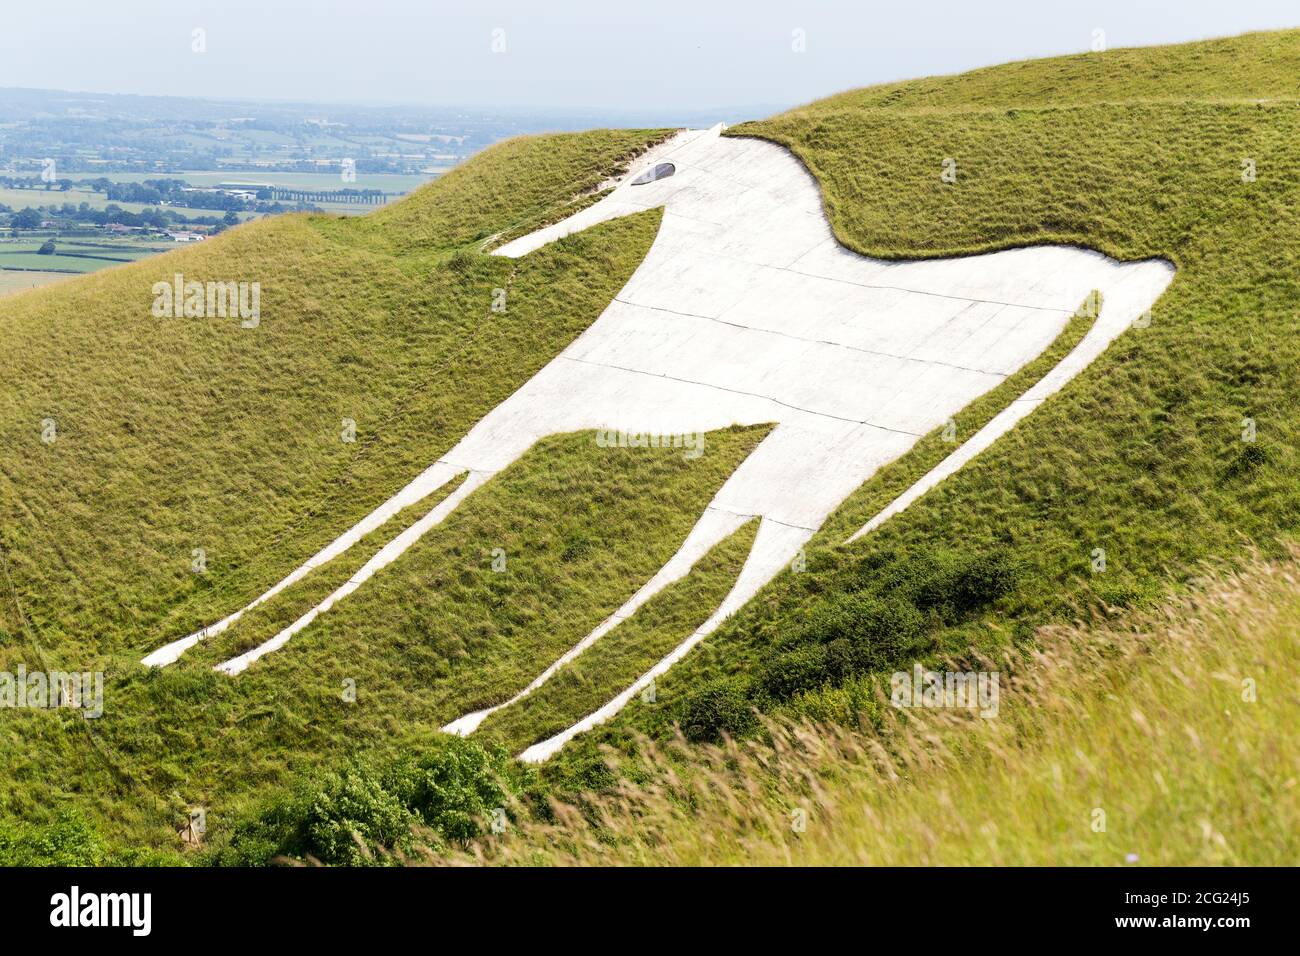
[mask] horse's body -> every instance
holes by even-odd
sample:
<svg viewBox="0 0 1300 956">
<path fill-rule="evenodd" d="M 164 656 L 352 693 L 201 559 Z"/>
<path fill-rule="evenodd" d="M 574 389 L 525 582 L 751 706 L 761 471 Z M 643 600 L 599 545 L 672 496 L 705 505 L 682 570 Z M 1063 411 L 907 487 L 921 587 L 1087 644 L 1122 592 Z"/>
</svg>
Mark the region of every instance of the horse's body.
<svg viewBox="0 0 1300 956">
<path fill-rule="evenodd" d="M 731 593 L 701 629 L 622 694 L 578 725 L 524 753 L 525 759 L 543 759 L 573 735 L 608 717 L 733 612 L 794 558 L 832 510 L 879 468 L 1042 352 L 1095 289 L 1102 293 L 1102 312 L 1083 342 L 1042 381 L 893 506 L 900 508 L 974 455 L 1085 366 L 1151 305 L 1173 276 L 1168 262 L 1121 263 L 1079 248 L 1034 247 L 960 259 L 890 262 L 860 257 L 837 244 L 823 213 L 816 182 L 789 152 L 762 141 L 720 137 L 717 129 L 679 134 L 650 159 L 674 165 L 673 175 L 634 185 L 630 174 L 609 196 L 567 220 L 507 244 L 495 254 L 516 257 L 601 220 L 662 206 L 665 214 L 659 234 L 641 266 L 596 322 L 410 485 L 254 603 L 259 603 L 340 553 L 397 512 L 467 471 L 466 480 L 442 505 L 388 545 L 343 587 L 272 640 L 219 666 L 234 675 L 288 639 L 398 556 L 483 483 L 547 435 L 591 428 L 672 437 L 738 424 L 774 423 L 775 427 L 721 488 L 675 557 L 623 607 L 513 699 L 529 693 L 746 521 L 761 518 L 753 549 Z M 146 663 L 163 664 L 240 616 L 238 612 L 218 624 L 151 654 Z M 454 721 L 447 729 L 469 734 L 490 710 Z"/>
</svg>

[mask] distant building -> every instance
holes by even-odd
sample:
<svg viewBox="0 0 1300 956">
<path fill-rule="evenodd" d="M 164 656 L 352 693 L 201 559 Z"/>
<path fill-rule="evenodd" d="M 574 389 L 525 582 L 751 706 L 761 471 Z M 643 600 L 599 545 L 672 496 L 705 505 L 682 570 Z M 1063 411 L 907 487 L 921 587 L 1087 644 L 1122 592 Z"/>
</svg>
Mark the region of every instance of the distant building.
<svg viewBox="0 0 1300 956">
<path fill-rule="evenodd" d="M 170 231 L 166 234 L 175 242 L 188 242 L 201 241 L 207 238 L 203 235 L 195 232 L 183 231 Z"/>
<path fill-rule="evenodd" d="M 215 187 L 219 190 L 231 193 L 238 193 L 243 192 L 255 195 L 258 190 L 270 190 L 275 188 L 273 184 L 260 182 L 224 182 Z"/>
</svg>

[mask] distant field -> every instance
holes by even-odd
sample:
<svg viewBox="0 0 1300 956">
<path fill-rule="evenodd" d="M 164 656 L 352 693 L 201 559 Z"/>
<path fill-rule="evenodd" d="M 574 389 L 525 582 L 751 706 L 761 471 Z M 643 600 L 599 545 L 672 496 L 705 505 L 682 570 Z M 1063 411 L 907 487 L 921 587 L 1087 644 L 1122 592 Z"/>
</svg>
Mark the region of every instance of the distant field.
<svg viewBox="0 0 1300 956">
<path fill-rule="evenodd" d="M 50 284 L 72 278 L 73 274 L 54 272 L 27 272 L 0 270 L 0 298 L 33 288 Z"/>
<path fill-rule="evenodd" d="M 447 171 L 451 167 L 444 167 L 426 175 L 374 174 L 358 172 L 356 182 L 344 183 L 338 173 L 226 171 L 186 171 L 171 173 L 106 173 L 101 175 L 115 182 L 140 182 L 151 179 L 166 178 L 182 179 L 195 186 L 214 186 L 224 182 L 263 182 L 283 187 L 299 187 L 305 189 L 327 190 L 347 188 L 360 189 L 378 189 L 388 192 L 409 192 Z M 68 174 L 78 178 L 93 178 L 98 174 Z"/>
<path fill-rule="evenodd" d="M 56 190 L 49 191 L 29 189 L 17 189 L 0 187 L 0 202 L 16 210 L 28 207 L 34 208 L 52 205 L 60 206 L 65 203 L 79 204 L 85 202 L 95 209 L 104 209 L 110 203 L 103 194 L 77 189 L 73 189 L 65 192 Z M 123 209 L 137 214 L 146 208 L 143 204 L 131 203 L 116 203 Z"/>
<path fill-rule="evenodd" d="M 0 204 L 5 204 L 16 210 L 68 203 L 79 205 L 84 202 L 94 209 L 104 209 L 111 203 L 104 194 L 76 188 L 66 191 L 53 190 L 17 189 L 0 187 Z M 224 216 L 224 210 L 194 209 L 167 206 L 188 217 L 213 216 Z M 115 202 L 122 209 L 135 214 L 154 207 L 139 203 Z M 114 181 L 131 181 L 127 177 L 107 176 Z M 257 214 L 241 213 L 241 219 L 253 218 Z M 137 178 L 157 178 L 151 175 Z"/>
<path fill-rule="evenodd" d="M 106 178 L 113 182 L 126 183 L 162 178 L 182 179 L 195 186 L 215 186 L 224 182 L 263 182 L 286 188 L 300 188 L 304 190 L 375 189 L 394 194 L 408 194 L 451 168 L 447 166 L 424 175 L 372 174 L 359 173 L 355 182 L 345 183 L 337 173 L 271 173 L 216 171 L 186 171 L 170 173 L 69 173 L 72 178 Z M 104 209 L 110 202 L 104 194 L 75 188 L 67 192 L 0 188 L 0 204 L 5 204 L 16 210 L 44 205 L 87 202 L 94 209 Z M 326 212 L 359 215 L 379 207 L 340 203 L 316 203 Z M 166 207 L 191 217 L 225 214 L 222 210 L 190 209 L 179 207 Z M 117 206 L 136 214 L 153 207 L 138 203 L 116 202 Z M 240 218 L 246 220 L 259 217 L 254 213 L 240 213 Z"/>
<path fill-rule="evenodd" d="M 83 240 L 56 240 L 56 253 L 52 255 L 41 255 L 37 252 L 46 239 L 0 240 L 0 269 L 28 269 L 49 272 L 92 272 L 115 265 L 139 260 L 173 248 L 176 244 L 143 241 Z"/>
</svg>

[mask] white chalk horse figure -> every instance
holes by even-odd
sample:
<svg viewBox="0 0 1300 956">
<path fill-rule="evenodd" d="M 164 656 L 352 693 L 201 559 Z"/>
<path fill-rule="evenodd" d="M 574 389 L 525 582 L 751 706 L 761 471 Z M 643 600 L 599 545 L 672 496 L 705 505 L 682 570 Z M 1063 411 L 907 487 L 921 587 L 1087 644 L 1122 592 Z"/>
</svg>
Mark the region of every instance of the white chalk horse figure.
<svg viewBox="0 0 1300 956">
<path fill-rule="evenodd" d="M 867 532 L 965 463 L 1076 374 L 1151 306 L 1174 275 L 1167 261 L 1124 263 L 1078 248 L 1036 247 L 950 260 L 891 262 L 862 257 L 839 246 L 824 215 L 816 182 L 790 152 L 760 140 L 720 137 L 721 127 L 680 133 L 656 149 L 602 200 L 564 221 L 504 245 L 494 254 L 516 258 L 597 222 L 657 207 L 664 208 L 661 228 L 643 263 L 597 321 L 408 486 L 248 606 L 254 607 L 340 554 L 402 509 L 464 474 L 466 479 L 443 503 L 387 545 L 333 594 L 266 643 L 218 666 L 232 676 L 277 648 L 399 556 L 490 478 L 547 435 L 592 428 L 675 436 L 742 424 L 776 423 L 774 428 L 720 489 L 674 557 L 622 607 L 503 706 L 529 694 L 750 518 L 761 519 L 751 552 L 727 598 L 694 634 L 603 708 L 521 756 L 543 760 L 573 736 L 605 720 L 694 646 L 794 559 L 831 511 L 879 468 L 1042 352 L 1094 289 L 1102 293 L 1102 309 L 1088 335 L 1045 377 L 861 530 Z M 145 664 L 162 665 L 236 621 L 246 608 L 145 658 Z M 493 708 L 461 717 L 445 729 L 463 734 L 472 732 Z"/>
</svg>

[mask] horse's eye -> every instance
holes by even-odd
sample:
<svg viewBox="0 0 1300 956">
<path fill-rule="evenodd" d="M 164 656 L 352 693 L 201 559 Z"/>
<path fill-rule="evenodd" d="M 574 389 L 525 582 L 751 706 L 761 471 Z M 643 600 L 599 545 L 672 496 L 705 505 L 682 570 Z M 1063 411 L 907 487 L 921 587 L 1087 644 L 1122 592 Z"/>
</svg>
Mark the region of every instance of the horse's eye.
<svg viewBox="0 0 1300 956">
<path fill-rule="evenodd" d="M 665 162 L 646 169 L 642 174 L 632 181 L 631 185 L 641 185 L 650 183 L 671 176 L 675 173 L 675 166 L 673 163 Z"/>
</svg>

